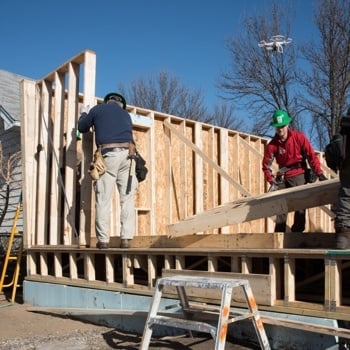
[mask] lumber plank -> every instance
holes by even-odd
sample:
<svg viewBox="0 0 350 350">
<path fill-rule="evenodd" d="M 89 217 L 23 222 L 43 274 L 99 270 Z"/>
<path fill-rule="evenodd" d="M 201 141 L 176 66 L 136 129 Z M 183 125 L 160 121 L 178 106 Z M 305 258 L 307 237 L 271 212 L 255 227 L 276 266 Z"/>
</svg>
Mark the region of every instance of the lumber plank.
<svg viewBox="0 0 350 350">
<path fill-rule="evenodd" d="M 64 227 L 63 242 L 66 244 L 70 244 L 75 243 L 74 239 L 77 238 L 73 235 L 75 224 L 75 207 L 76 177 L 77 157 L 76 124 L 77 118 L 76 114 L 78 99 L 79 66 L 75 64 L 68 64 L 68 88 L 67 111 L 67 121 L 66 119 L 67 127 L 66 138 L 65 157 L 66 161 L 65 174 L 65 197 L 66 202 L 64 208 L 64 219 L 63 223 Z"/>
<path fill-rule="evenodd" d="M 77 279 L 78 277 L 78 273 L 77 258 L 77 254 L 73 253 L 72 253 L 70 254 L 69 255 L 69 264 L 70 278 L 73 279 Z"/>
<path fill-rule="evenodd" d="M 93 154 L 94 144 L 94 134 L 89 132 L 83 135 L 81 147 L 82 147 L 82 152 L 81 169 L 82 175 L 80 181 L 80 215 L 79 219 L 80 223 L 79 242 L 80 246 L 89 245 L 91 236 L 95 236 L 95 212 L 91 209 L 95 205 L 92 187 L 92 182 L 90 177 L 88 174 L 88 170 L 91 160 L 91 155 Z M 95 97 L 96 63 L 96 54 L 92 51 L 85 51 L 81 59 L 84 59 L 83 100 L 83 105 L 92 107 L 97 102 Z M 75 59 L 79 62 L 78 58 Z"/>
<path fill-rule="evenodd" d="M 131 248 L 192 248 L 203 249 L 207 248 L 214 249 L 222 249 L 256 248 L 264 249 L 301 248 L 331 248 L 335 246 L 335 240 L 334 233 L 330 232 L 316 232 L 300 233 L 294 232 L 283 233 L 279 232 L 265 233 L 252 233 L 243 232 L 239 233 L 219 234 L 194 234 L 179 236 L 169 236 L 165 235 L 157 236 L 136 236 L 131 242 Z M 115 236 L 110 238 L 110 248 L 120 248 L 120 237 Z M 98 239 L 94 236 L 91 240 L 91 247 L 95 247 Z"/>
<path fill-rule="evenodd" d="M 36 220 L 35 218 L 36 208 L 35 201 L 33 201 L 33 194 L 37 193 L 37 164 L 35 158 L 31 156 L 36 153 L 37 139 L 30 134 L 34 129 L 34 135 L 38 135 L 39 124 L 39 120 L 34 118 L 29 117 L 36 114 L 36 82 L 23 80 L 21 84 L 21 92 L 23 97 L 23 111 L 21 115 L 21 141 L 22 163 L 22 183 L 23 205 L 23 223 L 24 231 L 28 233 L 23 236 L 24 247 L 30 247 L 33 242 L 35 242 L 35 237 L 31 236 L 35 231 Z M 34 259 L 30 258 L 27 263 L 31 272 L 35 267 L 35 263 Z"/>
<path fill-rule="evenodd" d="M 62 168 L 63 160 L 63 156 L 60 151 L 63 147 L 61 133 L 63 129 L 61 124 L 62 120 L 61 116 L 64 114 L 63 108 L 64 94 L 64 78 L 63 74 L 55 73 L 54 87 L 54 116 L 52 120 L 51 153 L 52 151 L 53 160 L 49 174 L 51 183 L 50 188 L 50 199 L 49 244 L 57 244 L 60 240 L 56 232 L 61 232 L 61 207 L 62 189 L 60 185 L 61 183 L 61 174 L 60 169 Z"/>
<path fill-rule="evenodd" d="M 49 141 L 50 127 L 51 123 L 49 122 L 50 112 L 50 97 L 52 94 L 52 88 L 45 81 L 40 84 L 40 93 L 39 100 L 40 98 L 41 117 L 39 123 L 40 124 L 39 129 L 41 131 L 38 136 L 38 144 L 40 144 L 37 154 L 38 164 L 37 178 L 39 178 L 38 184 L 36 190 L 37 190 L 36 197 L 37 203 L 40 203 L 40 212 L 44 214 L 44 215 L 37 216 L 36 231 L 36 244 L 43 244 L 47 243 L 47 225 L 49 214 L 49 207 L 46 194 L 48 189 L 48 181 L 49 169 L 48 165 L 50 160 L 50 148 Z"/>
<path fill-rule="evenodd" d="M 220 160 L 219 158 L 221 168 L 228 172 L 229 162 L 229 154 L 228 150 L 229 148 L 229 143 L 228 130 L 226 129 L 220 129 L 220 143 L 219 147 L 220 151 Z M 224 179 L 221 180 L 219 184 L 220 184 L 220 203 L 225 203 L 229 201 L 230 200 L 229 195 L 230 194 L 228 181 Z M 221 229 L 221 233 L 229 233 L 229 227 L 224 227 Z"/>
<path fill-rule="evenodd" d="M 308 245 L 308 241 L 316 241 L 320 239 L 318 234 L 313 240 L 313 236 L 302 238 L 298 234 L 295 240 L 287 234 L 279 233 L 235 233 L 231 234 L 203 234 L 189 235 L 177 237 L 170 237 L 165 235 L 157 236 L 136 236 L 131 242 L 131 247 L 134 248 L 214 248 L 257 248 L 280 248 L 287 247 L 285 241 L 287 240 L 289 245 L 295 247 L 300 242 L 303 247 L 308 246 L 314 246 L 312 242 Z M 111 237 L 110 242 L 110 247 L 119 248 L 120 244 L 120 237 Z M 95 247 L 98 239 L 94 237 L 91 241 L 91 247 Z M 326 246 L 330 247 L 331 245 Z"/>
<path fill-rule="evenodd" d="M 203 184 L 203 159 L 196 154 L 194 156 L 194 171 L 195 183 L 198 184 Z M 204 210 L 203 185 L 198 185 L 194 187 L 195 195 L 196 200 L 194 201 L 195 209 L 195 213 L 199 213 L 203 211 Z M 201 148 L 203 147 L 202 142 L 201 126 L 197 123 L 194 127 L 195 138 L 197 146 L 197 147 Z"/>
<path fill-rule="evenodd" d="M 203 212 L 176 223 L 171 224 L 166 227 L 169 235 L 177 236 L 196 233 L 197 232 L 209 230 L 216 228 L 281 214 L 287 212 L 292 212 L 296 210 L 310 208 L 332 203 L 336 201 L 340 184 L 338 179 L 329 180 L 281 190 L 241 199 Z"/>
</svg>

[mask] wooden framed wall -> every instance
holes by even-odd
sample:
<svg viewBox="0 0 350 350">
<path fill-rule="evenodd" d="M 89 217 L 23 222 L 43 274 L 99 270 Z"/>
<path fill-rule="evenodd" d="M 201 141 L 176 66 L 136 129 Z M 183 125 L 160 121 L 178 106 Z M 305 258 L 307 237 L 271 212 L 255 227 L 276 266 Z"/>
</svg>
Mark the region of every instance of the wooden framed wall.
<svg viewBox="0 0 350 350">
<path fill-rule="evenodd" d="M 81 142 L 76 137 L 76 125 L 80 106 L 101 103 L 103 99 L 95 97 L 95 52 L 85 51 L 70 60 L 38 82 L 22 81 L 23 107 L 21 125 L 22 130 L 21 143 L 22 150 L 25 227 L 27 246 L 80 244 L 88 247 L 94 234 L 94 199 L 92 182 L 87 173 L 94 149 L 93 133 L 84 134 Z M 135 198 L 137 215 L 137 236 L 164 236 L 168 225 L 229 202 L 264 193 L 267 189 L 261 169 L 261 159 L 267 139 L 133 106 L 126 106 L 133 119 L 135 139 L 139 150 L 146 160 L 149 172 L 146 180 L 140 184 Z M 202 233 L 224 234 L 233 233 L 258 233 L 271 232 L 272 225 L 266 217 L 256 220 L 211 230 Z M 329 215 L 318 207 L 309 212 L 307 230 L 311 229 L 326 232 L 332 232 L 332 224 Z M 116 192 L 111 212 L 111 236 L 119 236 L 118 197 Z"/>
<path fill-rule="evenodd" d="M 81 152 L 92 153 L 92 135 L 88 135 L 81 145 L 76 136 L 76 125 L 80 104 L 91 105 L 96 104 L 95 93 L 95 72 L 96 58 L 94 53 L 90 51 L 85 51 L 67 62 L 38 82 L 23 80 L 22 84 L 23 106 L 21 122 L 21 141 L 23 172 L 22 176 L 23 188 L 23 203 L 25 242 L 26 246 L 37 245 L 80 244 L 85 245 L 90 236 L 84 228 L 91 227 L 92 217 L 91 209 L 92 205 L 91 186 L 91 181 L 85 176 L 88 165 L 84 158 L 81 159 Z M 78 187 L 82 194 L 78 204 L 77 199 Z M 80 166 L 82 176 L 78 178 Z M 80 89 L 84 90 L 81 95 Z"/>
</svg>

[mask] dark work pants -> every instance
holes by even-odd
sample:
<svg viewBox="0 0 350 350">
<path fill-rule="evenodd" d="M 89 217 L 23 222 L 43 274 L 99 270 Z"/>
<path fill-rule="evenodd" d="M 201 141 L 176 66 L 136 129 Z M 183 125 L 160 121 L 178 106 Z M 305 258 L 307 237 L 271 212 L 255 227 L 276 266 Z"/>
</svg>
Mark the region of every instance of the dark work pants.
<svg viewBox="0 0 350 350">
<path fill-rule="evenodd" d="M 344 228 L 350 228 L 350 158 L 347 158 L 344 162 L 342 168 L 339 173 L 339 177 L 341 185 L 339 190 L 338 199 L 333 208 L 336 215 L 334 223 L 335 229 Z"/>
<path fill-rule="evenodd" d="M 294 212 L 294 223 L 291 228 L 291 232 L 303 232 L 305 229 L 305 210 L 299 210 Z M 303 185 L 305 184 L 305 178 L 304 174 L 300 174 L 302 175 L 295 176 L 284 180 L 284 182 L 278 185 L 278 189 L 283 189 Z M 286 232 L 286 222 L 288 213 L 277 215 L 276 219 L 275 232 Z"/>
</svg>

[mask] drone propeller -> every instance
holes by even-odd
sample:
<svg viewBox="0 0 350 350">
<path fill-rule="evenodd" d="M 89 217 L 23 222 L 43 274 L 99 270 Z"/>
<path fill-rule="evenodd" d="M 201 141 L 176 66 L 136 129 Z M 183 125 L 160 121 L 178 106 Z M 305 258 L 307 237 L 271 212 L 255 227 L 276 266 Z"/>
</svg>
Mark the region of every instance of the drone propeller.
<svg viewBox="0 0 350 350">
<path fill-rule="evenodd" d="M 273 41 L 283 41 L 285 37 L 282 35 L 274 35 L 276 36 L 272 36 L 270 40 Z"/>
</svg>

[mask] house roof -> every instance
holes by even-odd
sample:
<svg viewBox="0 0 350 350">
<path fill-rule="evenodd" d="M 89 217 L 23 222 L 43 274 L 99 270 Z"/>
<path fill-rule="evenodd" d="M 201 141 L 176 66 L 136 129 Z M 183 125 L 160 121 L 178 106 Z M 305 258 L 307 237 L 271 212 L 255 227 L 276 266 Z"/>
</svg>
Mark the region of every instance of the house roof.
<svg viewBox="0 0 350 350">
<path fill-rule="evenodd" d="M 10 128 L 15 125 L 20 126 L 21 98 L 21 93 L 20 84 L 23 79 L 28 79 L 28 78 L 6 71 L 0 69 L 0 117 L 4 120 L 6 128 Z"/>
</svg>

